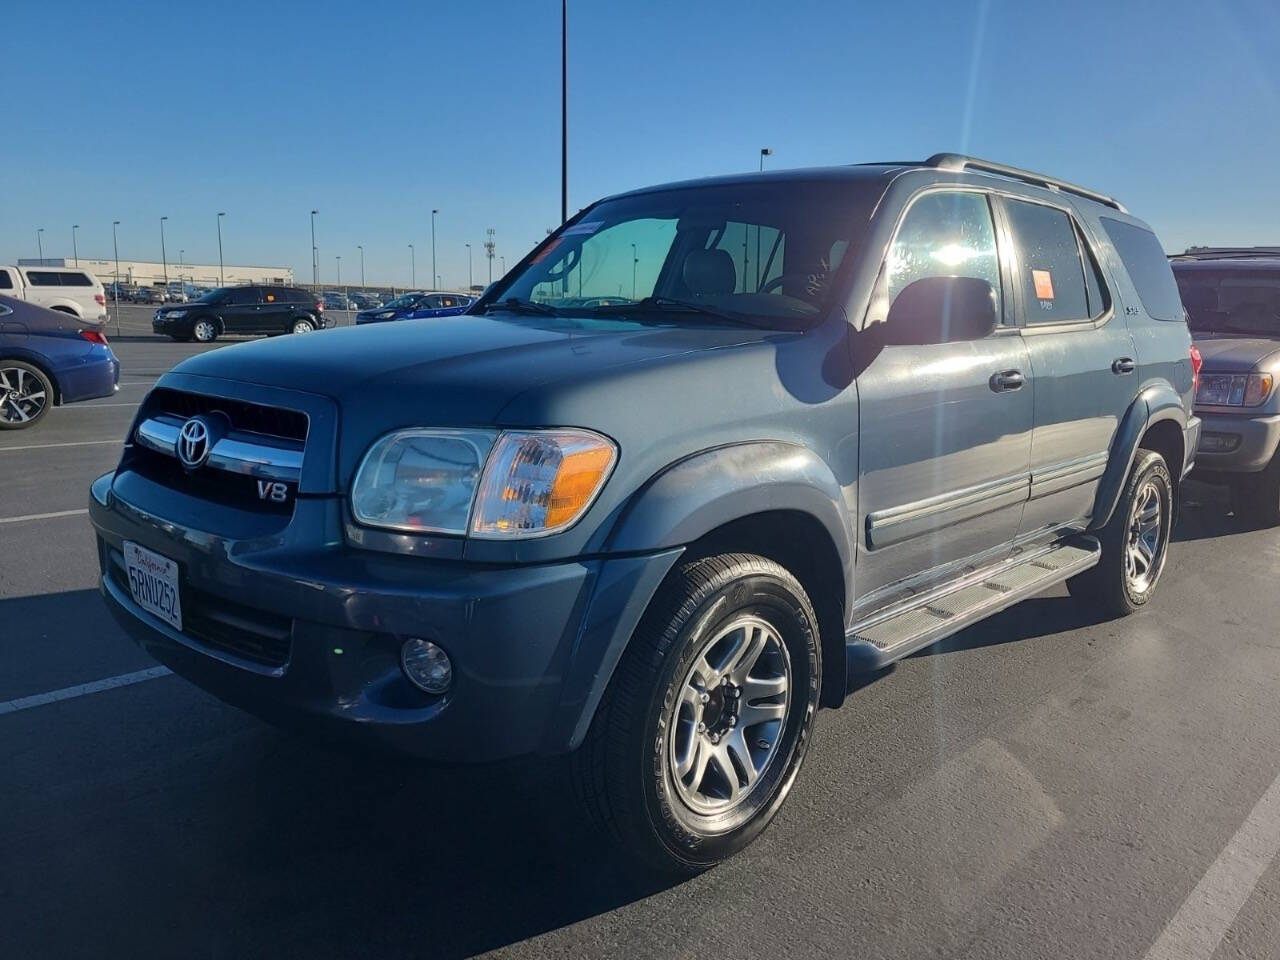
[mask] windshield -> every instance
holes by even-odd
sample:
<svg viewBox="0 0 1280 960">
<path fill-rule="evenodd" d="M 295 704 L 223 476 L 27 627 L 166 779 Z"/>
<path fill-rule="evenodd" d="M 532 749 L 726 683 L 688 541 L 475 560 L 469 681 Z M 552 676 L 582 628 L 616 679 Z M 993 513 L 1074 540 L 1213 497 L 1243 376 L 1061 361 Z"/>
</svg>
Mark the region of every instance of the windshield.
<svg viewBox="0 0 1280 960">
<path fill-rule="evenodd" d="M 198 302 L 210 304 L 220 303 L 225 297 L 227 293 L 226 288 L 219 288 L 207 292 L 199 298 Z"/>
<path fill-rule="evenodd" d="M 1191 330 L 1199 332 L 1220 332 L 1246 334 L 1267 337 L 1280 337 L 1280 269 L 1181 269 L 1175 264 L 1174 271 L 1183 304 L 1188 314 Z"/>
<path fill-rule="evenodd" d="M 510 299 L 543 305 L 563 316 L 585 316 L 602 312 L 624 316 L 661 312 L 663 322 L 710 323 L 717 314 L 769 327 L 794 329 L 812 325 L 829 306 L 853 239 L 857 219 L 851 212 L 853 188 L 842 184 L 797 181 L 678 189 L 628 196 L 600 203 L 548 241 L 530 263 L 512 275 L 496 295 L 499 302 Z"/>
</svg>

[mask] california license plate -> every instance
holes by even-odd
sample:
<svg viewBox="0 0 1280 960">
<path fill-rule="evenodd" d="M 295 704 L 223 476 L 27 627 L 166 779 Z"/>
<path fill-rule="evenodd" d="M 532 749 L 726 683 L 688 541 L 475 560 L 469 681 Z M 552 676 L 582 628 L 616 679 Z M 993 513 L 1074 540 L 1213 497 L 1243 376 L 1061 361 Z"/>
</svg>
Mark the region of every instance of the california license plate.
<svg viewBox="0 0 1280 960">
<path fill-rule="evenodd" d="M 182 615 L 180 603 L 178 566 L 175 561 L 126 540 L 122 545 L 128 579 L 133 600 L 140 607 L 169 624 L 176 630 L 182 630 Z"/>
</svg>

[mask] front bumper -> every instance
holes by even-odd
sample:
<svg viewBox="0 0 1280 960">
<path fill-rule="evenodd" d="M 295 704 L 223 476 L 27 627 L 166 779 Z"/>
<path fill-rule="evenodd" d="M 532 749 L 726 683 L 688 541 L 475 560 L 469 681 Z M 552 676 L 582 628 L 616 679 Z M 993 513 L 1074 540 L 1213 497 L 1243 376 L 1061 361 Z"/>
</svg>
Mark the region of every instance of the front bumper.
<svg viewBox="0 0 1280 960">
<path fill-rule="evenodd" d="M 1254 416 L 1239 413 L 1225 414 L 1204 412 L 1200 414 L 1203 424 L 1196 458 L 1197 474 L 1256 472 L 1265 468 L 1271 461 L 1280 443 L 1280 415 Z"/>
<path fill-rule="evenodd" d="M 226 701 L 267 719 L 443 762 L 482 762 L 572 750 L 585 734 L 597 701 L 641 613 L 680 551 L 644 556 L 501 568 L 361 551 L 341 544 L 341 502 L 332 498 L 299 498 L 294 513 L 274 535 L 228 538 L 162 520 L 116 495 L 110 474 L 94 482 L 89 512 L 96 531 L 103 595 L 113 615 L 136 642 L 175 672 Z M 136 542 L 178 562 L 186 631 L 178 632 L 137 606 L 118 572 L 124 540 Z M 433 697 L 410 685 L 400 670 L 399 649 L 408 636 L 429 639 L 447 650 L 454 668 L 453 686 L 443 697 Z M 288 652 L 279 663 L 242 655 L 243 647 L 197 631 L 200 616 L 218 616 L 252 630 L 259 619 L 285 625 Z"/>
</svg>

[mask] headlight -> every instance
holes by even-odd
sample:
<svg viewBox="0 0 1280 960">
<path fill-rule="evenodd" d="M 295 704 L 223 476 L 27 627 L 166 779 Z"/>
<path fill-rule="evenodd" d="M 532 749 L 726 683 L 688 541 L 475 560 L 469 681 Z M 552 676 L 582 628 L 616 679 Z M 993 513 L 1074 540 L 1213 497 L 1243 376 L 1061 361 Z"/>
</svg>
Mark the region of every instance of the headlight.
<svg viewBox="0 0 1280 960">
<path fill-rule="evenodd" d="M 487 455 L 496 437 L 496 432 L 459 430 L 405 430 L 391 433 L 377 441 L 366 455 L 357 474 L 351 496 L 353 515 L 362 524 L 411 532 L 465 534 L 477 485 Z"/>
<path fill-rule="evenodd" d="M 376 314 L 375 316 L 380 319 L 388 319 L 394 316 L 394 311 L 384 311 Z"/>
<path fill-rule="evenodd" d="M 179 310 L 170 310 L 165 312 L 165 317 L 171 319 L 176 319 L 185 316 L 187 312 L 184 308 Z"/>
<path fill-rule="evenodd" d="M 471 526 L 472 535 L 485 539 L 501 539 L 548 535 L 569 527 L 582 516 L 602 487 L 617 459 L 617 448 L 609 439 L 590 431 L 567 429 L 540 431 L 508 431 L 501 434 L 486 464 Z"/>
<path fill-rule="evenodd" d="M 354 517 L 364 525 L 418 533 L 471 534 L 482 539 L 503 539 L 544 536 L 568 528 L 582 516 L 598 494 L 617 459 L 617 447 L 607 438 L 586 430 L 505 431 L 413 429 L 394 432 L 377 441 L 363 459 L 352 488 L 351 503 Z"/>
<path fill-rule="evenodd" d="M 1203 405 L 1255 407 L 1262 404 L 1270 395 L 1273 385 L 1273 374 L 1208 374 L 1202 373 L 1195 403 Z"/>
</svg>

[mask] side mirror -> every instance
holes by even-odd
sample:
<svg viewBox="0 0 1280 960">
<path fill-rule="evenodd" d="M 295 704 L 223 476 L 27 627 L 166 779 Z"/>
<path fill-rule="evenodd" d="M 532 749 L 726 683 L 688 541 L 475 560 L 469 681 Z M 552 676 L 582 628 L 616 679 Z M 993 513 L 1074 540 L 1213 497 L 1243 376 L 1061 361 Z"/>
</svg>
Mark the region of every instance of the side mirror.
<svg viewBox="0 0 1280 960">
<path fill-rule="evenodd" d="M 995 291 L 989 282 L 978 278 L 933 276 L 914 281 L 900 292 L 890 308 L 883 330 L 883 342 L 890 345 L 924 345 L 983 339 L 995 330 L 997 320 Z"/>
</svg>

